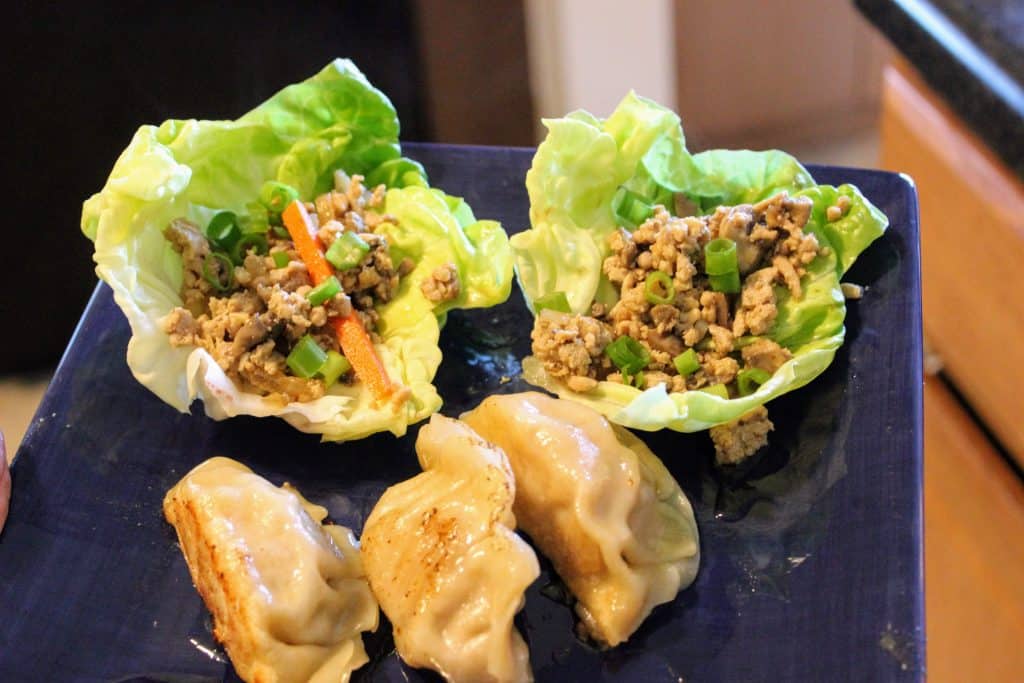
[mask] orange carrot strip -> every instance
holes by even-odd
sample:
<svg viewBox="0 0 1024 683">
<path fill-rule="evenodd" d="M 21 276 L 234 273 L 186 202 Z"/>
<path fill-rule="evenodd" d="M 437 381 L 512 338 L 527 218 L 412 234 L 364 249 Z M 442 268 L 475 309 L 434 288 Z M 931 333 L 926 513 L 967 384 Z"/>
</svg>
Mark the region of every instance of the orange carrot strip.
<svg viewBox="0 0 1024 683">
<path fill-rule="evenodd" d="M 299 200 L 294 200 L 287 206 L 282 214 L 282 219 L 296 247 L 316 286 L 333 275 L 333 270 L 320 248 L 313 234 L 312 222 L 304 205 Z"/>
<path fill-rule="evenodd" d="M 344 354 L 351 364 L 359 379 L 369 387 L 372 394 L 381 403 L 391 396 L 394 387 L 380 358 L 374 349 L 373 344 L 358 315 L 354 312 L 343 318 L 335 318 L 333 323 Z"/>
<path fill-rule="evenodd" d="M 367 385 L 374 397 L 382 403 L 393 393 L 394 387 L 381 360 L 374 349 L 373 344 L 357 313 L 353 311 L 347 316 L 332 319 L 341 348 L 360 381 Z M 296 199 L 288 205 L 282 214 L 283 221 L 293 241 L 315 284 L 319 284 L 334 274 L 332 267 L 325 257 L 313 234 L 312 222 L 304 205 Z"/>
</svg>

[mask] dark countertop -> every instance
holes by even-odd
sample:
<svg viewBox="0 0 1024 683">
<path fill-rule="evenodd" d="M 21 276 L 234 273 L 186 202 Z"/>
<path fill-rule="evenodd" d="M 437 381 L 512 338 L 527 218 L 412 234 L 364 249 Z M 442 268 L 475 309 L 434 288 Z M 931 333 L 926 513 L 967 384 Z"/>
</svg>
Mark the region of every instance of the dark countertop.
<svg viewBox="0 0 1024 683">
<path fill-rule="evenodd" d="M 1024 180 L 1024 3 L 1018 0 L 854 0 L 859 9 L 917 69 L 925 80 L 987 145 L 1020 177 Z"/>
</svg>

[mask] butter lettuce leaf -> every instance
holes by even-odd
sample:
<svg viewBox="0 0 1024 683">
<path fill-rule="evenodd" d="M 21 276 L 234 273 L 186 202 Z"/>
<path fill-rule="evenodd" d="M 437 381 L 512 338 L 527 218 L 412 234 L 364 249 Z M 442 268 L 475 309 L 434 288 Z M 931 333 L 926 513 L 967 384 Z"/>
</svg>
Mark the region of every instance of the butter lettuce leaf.
<svg viewBox="0 0 1024 683">
<path fill-rule="evenodd" d="M 512 257 L 506 235 L 497 222 L 477 221 L 466 202 L 428 187 L 426 173 L 418 163 L 400 156 L 398 116 L 389 100 L 348 60 L 336 60 L 309 79 L 285 88 L 236 121 L 170 120 L 159 126 L 141 126 L 117 161 L 103 189 L 84 203 L 81 229 L 93 241 L 97 275 L 110 286 L 133 331 L 126 358 L 135 377 L 164 401 L 184 412 L 197 397 L 215 420 L 240 415 L 279 416 L 302 431 L 322 434 L 325 440 L 349 440 L 386 430 L 398 435 L 442 406 L 432 381 L 442 357 L 438 344 L 441 325 L 449 308 L 490 307 L 508 298 L 512 279 Z M 403 407 L 375 406 L 364 386 L 336 384 L 321 400 L 283 405 L 238 389 L 204 349 L 172 346 L 159 321 L 181 302 L 182 262 L 161 233 L 172 218 L 184 217 L 204 226 L 216 210 L 244 211 L 267 179 L 289 183 L 308 198 L 331 187 L 336 168 L 389 184 L 384 209 L 399 220 L 389 234 L 393 256 L 412 255 L 416 268 L 403 279 L 397 296 L 382 308 L 377 351 L 392 377 L 411 389 L 411 398 Z M 425 298 L 418 287 L 423 278 L 445 262 L 457 265 L 462 289 L 457 299 L 436 305 Z"/>
<path fill-rule="evenodd" d="M 852 185 L 820 186 L 797 160 L 782 151 L 713 150 L 691 156 L 678 117 L 666 108 L 630 93 L 607 119 L 602 120 L 582 111 L 544 122 L 549 131 L 527 175 L 532 229 L 514 236 L 511 241 L 520 288 L 532 310 L 533 300 L 557 291 L 565 292 L 573 313 L 586 313 L 594 299 L 612 305 L 618 295 L 601 271 L 604 258 L 608 256 L 607 236 L 618 227 L 611 204 L 620 185 L 669 205 L 679 194 L 697 214 L 711 213 L 717 206 L 756 202 L 783 191 L 811 198 L 814 207 L 806 228 L 828 249 L 811 263 L 802 282 L 804 295 L 796 301 L 785 287 L 775 287 L 779 315 L 768 336 L 789 349 L 794 356 L 752 395 L 727 400 L 701 391 L 669 393 L 662 384 L 644 391 L 617 383 L 601 382 L 595 390 L 579 394 L 548 375 L 535 357 L 523 361 L 524 378 L 557 394 L 589 405 L 620 425 L 646 430 L 698 431 L 732 420 L 778 396 L 807 384 L 827 368 L 844 338 L 845 303 L 839 279 L 863 250 L 885 231 L 889 220 Z M 851 205 L 843 217 L 829 223 L 825 213 L 841 195 L 848 197 Z"/>
</svg>

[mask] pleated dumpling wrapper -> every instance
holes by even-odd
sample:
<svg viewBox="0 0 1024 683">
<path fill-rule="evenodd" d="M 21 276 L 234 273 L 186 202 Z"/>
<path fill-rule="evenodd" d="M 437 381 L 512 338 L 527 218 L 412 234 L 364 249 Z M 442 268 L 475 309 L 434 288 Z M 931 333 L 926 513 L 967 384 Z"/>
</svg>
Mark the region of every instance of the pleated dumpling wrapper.
<svg viewBox="0 0 1024 683">
<path fill-rule="evenodd" d="M 576 608 L 586 634 L 604 645 L 613 646 L 627 640 L 656 606 L 671 600 L 695 579 L 699 562 L 698 530 L 690 503 L 667 469 L 642 441 L 585 405 L 532 392 L 489 397 L 461 418 L 483 437 L 505 451 L 518 484 L 513 510 L 521 528 L 550 560 L 577 600 Z"/>
<path fill-rule="evenodd" d="M 248 683 L 348 682 L 351 672 L 368 661 L 361 634 L 377 628 L 379 611 L 363 573 L 358 545 L 351 531 L 343 526 L 321 524 L 328 511 L 309 502 L 290 486 L 277 487 L 238 462 L 217 456 L 197 466 L 169 491 L 164 500 L 164 515 L 176 529 L 191 576 L 214 620 L 214 635 L 225 647 L 238 675 Z"/>
<path fill-rule="evenodd" d="M 416 448 L 423 473 L 387 489 L 366 521 L 362 538 L 364 563 L 371 588 L 392 624 L 397 652 L 409 666 L 433 668 L 450 681 L 532 681 L 527 647 L 512 621 L 524 602 L 524 591 L 540 573 L 535 552 L 514 532 L 516 521 L 511 508 L 517 489 L 505 454 L 481 439 L 464 423 L 435 414 L 419 432 Z"/>
</svg>

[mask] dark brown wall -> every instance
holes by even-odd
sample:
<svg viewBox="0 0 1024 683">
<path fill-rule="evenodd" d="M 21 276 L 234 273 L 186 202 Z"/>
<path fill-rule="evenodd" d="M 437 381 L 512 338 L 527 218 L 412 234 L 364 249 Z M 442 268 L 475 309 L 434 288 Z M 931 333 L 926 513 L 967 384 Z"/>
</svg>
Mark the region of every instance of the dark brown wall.
<svg viewBox="0 0 1024 683">
<path fill-rule="evenodd" d="M 434 139 L 452 143 L 500 145 L 531 145 L 534 141 L 533 109 L 529 86 L 524 9 L 522 0 L 496 0 L 485 2 L 466 0 L 413 0 L 425 85 L 423 94 Z"/>
</svg>

